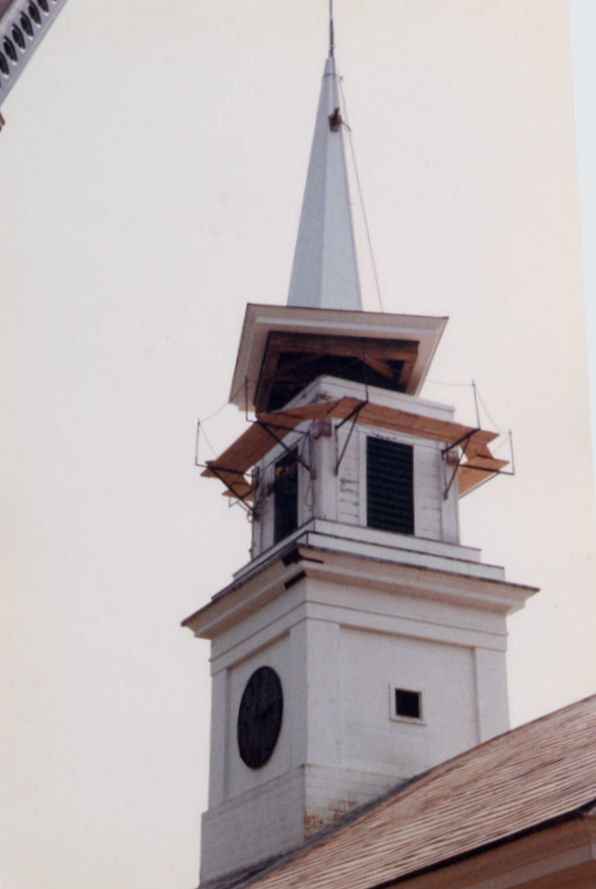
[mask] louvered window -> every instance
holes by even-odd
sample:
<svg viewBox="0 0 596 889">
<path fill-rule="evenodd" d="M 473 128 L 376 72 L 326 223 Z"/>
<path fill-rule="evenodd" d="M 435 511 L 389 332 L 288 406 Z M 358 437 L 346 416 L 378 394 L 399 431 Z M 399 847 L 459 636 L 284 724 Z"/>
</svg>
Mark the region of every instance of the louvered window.
<svg viewBox="0 0 596 889">
<path fill-rule="evenodd" d="M 412 446 L 376 438 L 367 437 L 367 523 L 369 527 L 409 534 L 414 534 L 413 479 L 413 450 Z"/>
<path fill-rule="evenodd" d="M 286 537 L 296 529 L 298 524 L 298 464 L 296 451 L 292 450 L 275 464 L 274 496 L 274 544 Z"/>
</svg>

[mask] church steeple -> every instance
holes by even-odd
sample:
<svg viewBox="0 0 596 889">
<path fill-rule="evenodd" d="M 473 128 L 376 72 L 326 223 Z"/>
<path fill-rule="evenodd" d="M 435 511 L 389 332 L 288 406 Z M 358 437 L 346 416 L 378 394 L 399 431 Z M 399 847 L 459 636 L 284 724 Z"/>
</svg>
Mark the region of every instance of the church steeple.
<svg viewBox="0 0 596 889">
<path fill-rule="evenodd" d="M 319 308 L 362 309 L 347 167 L 346 130 L 333 47 L 333 24 L 330 20 L 330 51 L 325 64 L 310 156 L 288 298 L 288 305 Z"/>
<path fill-rule="evenodd" d="M 213 599 L 183 622 L 199 637 L 211 640 L 212 706 L 209 807 L 202 820 L 201 886 L 216 889 L 224 875 L 242 872 L 297 847 L 359 805 L 376 798 L 387 789 L 508 728 L 505 664 L 506 620 L 535 590 L 505 581 L 503 568 L 481 562 L 479 551 L 460 544 L 457 499 L 503 467 L 488 447 L 497 434 L 456 422 L 453 407 L 423 400 L 418 396 L 446 323 L 446 318 L 365 312 L 361 308 L 338 81 L 331 42 L 322 86 L 287 306 L 247 305 L 230 400 L 256 416 L 241 436 L 205 468 L 204 475 L 218 478 L 249 515 L 253 532 L 249 561 Z"/>
</svg>

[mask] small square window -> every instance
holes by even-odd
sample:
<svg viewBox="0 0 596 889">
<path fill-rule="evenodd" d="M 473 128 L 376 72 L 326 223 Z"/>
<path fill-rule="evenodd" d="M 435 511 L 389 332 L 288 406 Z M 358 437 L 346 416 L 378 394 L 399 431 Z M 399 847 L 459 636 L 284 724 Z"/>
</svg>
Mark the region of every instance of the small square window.
<svg viewBox="0 0 596 889">
<path fill-rule="evenodd" d="M 395 716 L 413 719 L 421 719 L 422 715 L 421 704 L 421 693 L 417 691 L 408 690 L 397 688 L 394 690 L 395 698 Z"/>
</svg>

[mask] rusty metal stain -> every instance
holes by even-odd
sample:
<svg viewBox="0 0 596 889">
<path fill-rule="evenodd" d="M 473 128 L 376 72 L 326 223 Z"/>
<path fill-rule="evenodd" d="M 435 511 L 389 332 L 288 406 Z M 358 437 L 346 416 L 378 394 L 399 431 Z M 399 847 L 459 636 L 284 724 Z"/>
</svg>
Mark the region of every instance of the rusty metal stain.
<svg viewBox="0 0 596 889">
<path fill-rule="evenodd" d="M 309 839 L 313 837 L 324 829 L 337 822 L 342 820 L 348 813 L 358 805 L 357 800 L 346 800 L 340 804 L 326 808 L 316 812 L 305 812 L 304 824 L 305 839 Z"/>
</svg>

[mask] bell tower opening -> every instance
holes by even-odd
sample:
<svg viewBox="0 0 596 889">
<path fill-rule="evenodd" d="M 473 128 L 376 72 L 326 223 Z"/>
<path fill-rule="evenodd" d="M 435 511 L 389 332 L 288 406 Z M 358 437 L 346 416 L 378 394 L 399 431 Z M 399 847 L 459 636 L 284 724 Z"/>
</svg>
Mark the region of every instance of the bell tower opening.
<svg viewBox="0 0 596 889">
<path fill-rule="evenodd" d="M 279 542 L 298 528 L 298 457 L 295 447 L 275 463 L 274 488 L 274 543 Z"/>
</svg>

